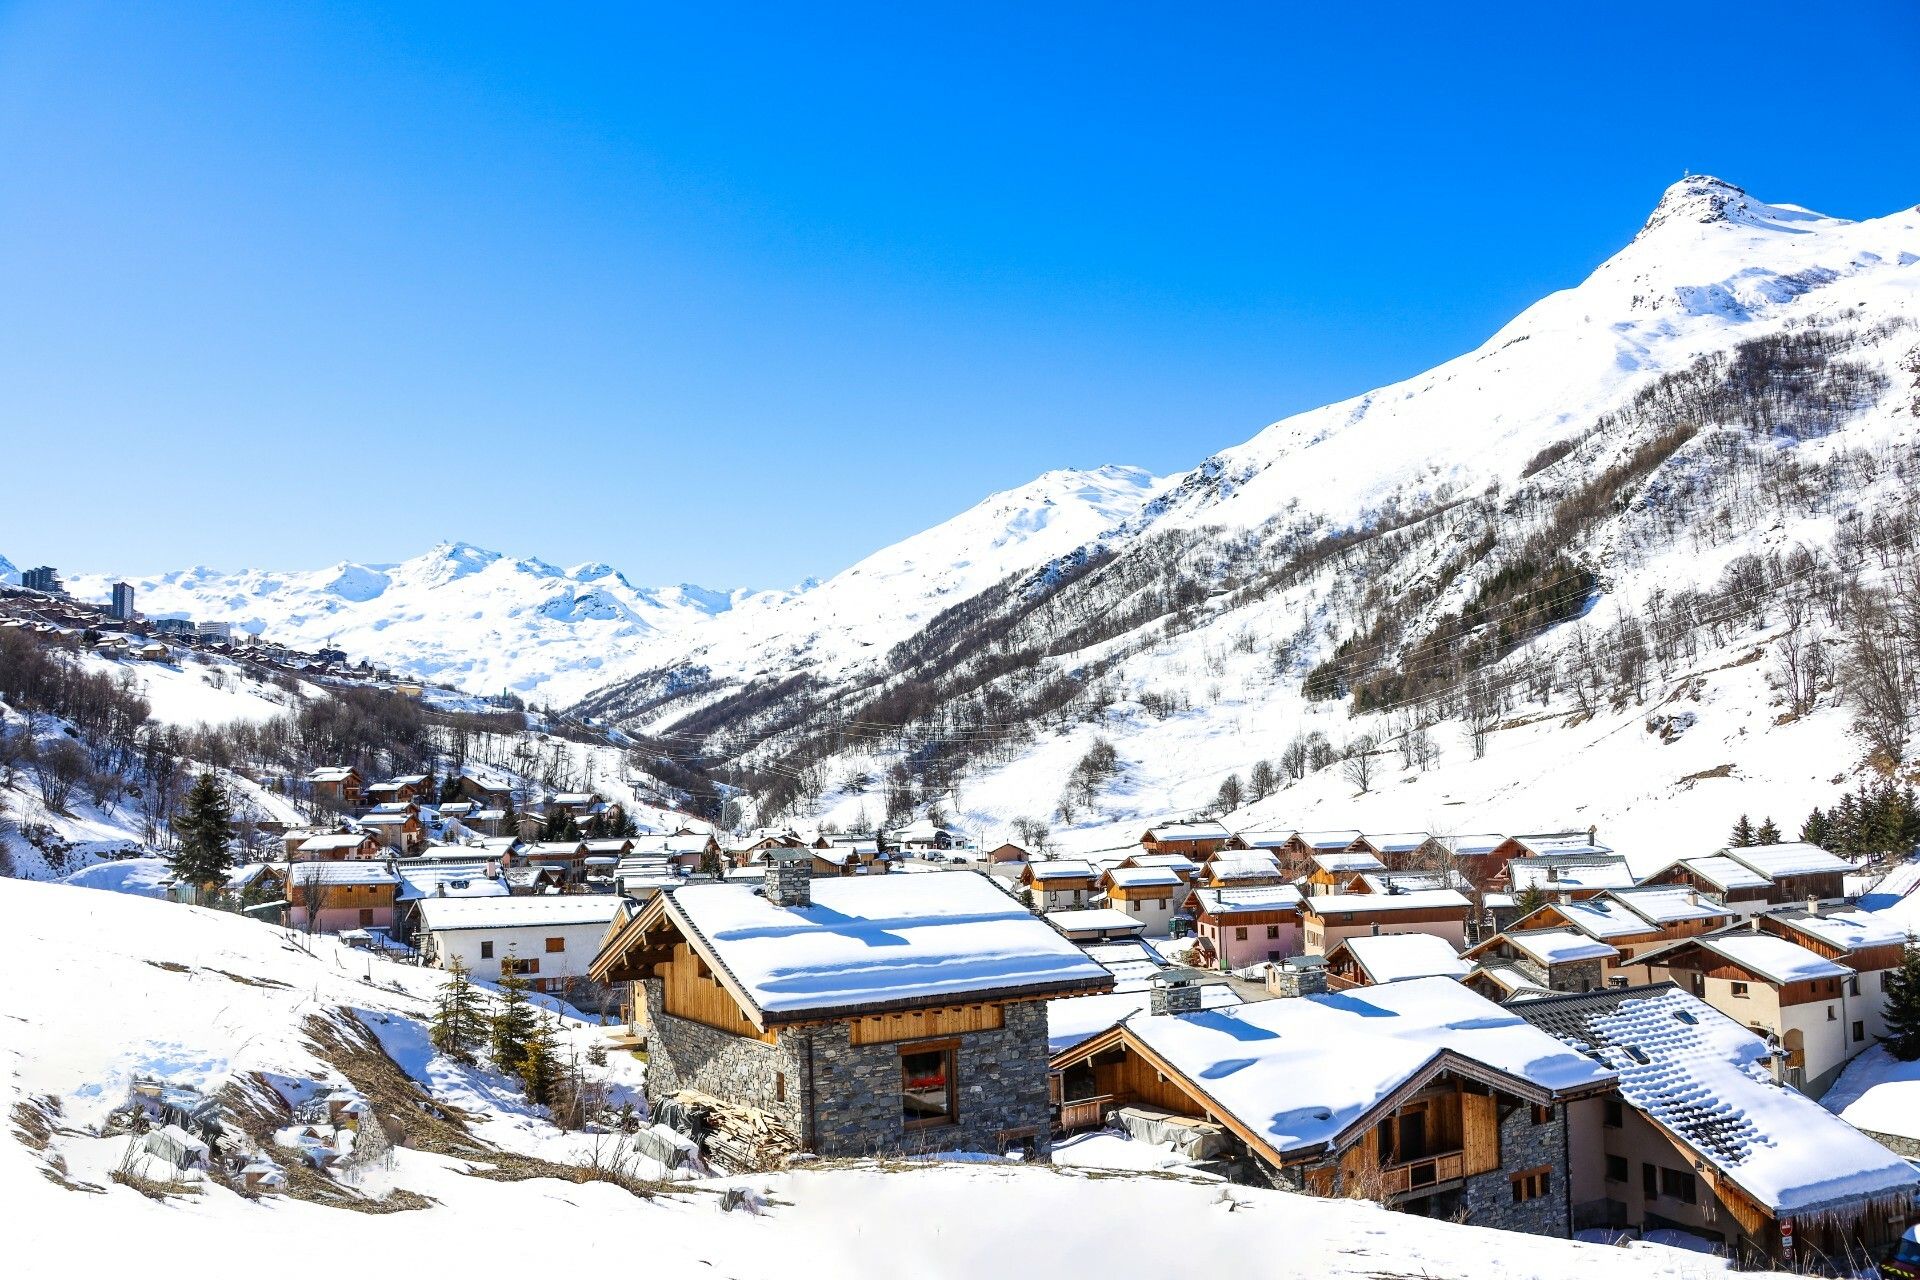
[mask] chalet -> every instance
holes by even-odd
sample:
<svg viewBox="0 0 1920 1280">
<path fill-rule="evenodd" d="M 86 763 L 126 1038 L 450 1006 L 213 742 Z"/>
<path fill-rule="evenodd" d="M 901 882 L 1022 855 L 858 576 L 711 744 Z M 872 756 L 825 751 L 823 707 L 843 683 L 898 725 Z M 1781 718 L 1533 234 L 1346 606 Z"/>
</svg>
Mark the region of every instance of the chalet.
<svg viewBox="0 0 1920 1280">
<path fill-rule="evenodd" d="M 1050 1146 L 1046 1060 L 1048 999 L 1110 991 L 1112 976 L 984 876 L 968 871 L 816 881 L 798 857 L 777 855 L 768 862 L 763 886 L 728 883 L 691 884 L 627 909 L 588 971 L 597 981 L 633 983 L 648 1026 L 648 1091 L 657 1104 L 688 1090 L 761 1117 L 751 1126 L 771 1149 L 784 1146 L 831 1156 L 921 1151 L 1030 1149 L 1043 1155 Z M 765 1160 L 774 1150 L 741 1154 L 721 1146 L 709 1152 L 724 1161 Z"/>
<path fill-rule="evenodd" d="M 1196 889 L 1193 894 L 1194 932 L 1221 968 L 1232 970 L 1282 959 L 1301 950 L 1301 894 L 1297 888 L 1283 883 L 1242 887 Z"/>
<path fill-rule="evenodd" d="M 370 812 L 360 818 L 357 823 L 364 831 L 372 835 L 387 849 L 400 854 L 412 854 L 426 845 L 425 826 L 416 807 L 412 812 Z"/>
<path fill-rule="evenodd" d="M 1354 936 L 1345 940 L 1326 957 L 1325 967 L 1329 990 L 1340 990 L 1429 977 L 1464 979 L 1474 966 L 1443 939 L 1426 934 L 1408 933 Z"/>
<path fill-rule="evenodd" d="M 1419 978 L 1330 994 L 1317 993 L 1200 1011 L 1197 986 L 1169 985 L 1159 1009 L 1130 1019 L 1053 1057 L 1060 1127 L 1068 1131 L 1101 1125 L 1116 1108 L 1138 1108 L 1210 1127 L 1247 1178 L 1324 1196 L 1363 1196 L 1406 1212 L 1551 1236 L 1571 1235 L 1566 1109 L 1575 1101 L 1612 1092 L 1613 1073 L 1447 978 Z"/>
<path fill-rule="evenodd" d="M 507 816 L 507 811 L 501 808 L 475 808 L 459 818 L 461 825 L 484 836 L 498 836 L 507 834 L 503 829 Z"/>
<path fill-rule="evenodd" d="M 1100 885 L 1109 906 L 1132 915 L 1144 923 L 1149 934 L 1162 936 L 1168 932 L 1173 915 L 1183 906 L 1187 895 L 1186 883 L 1177 870 L 1166 867 L 1112 867 L 1101 876 Z"/>
<path fill-rule="evenodd" d="M 1471 882 L 1458 870 L 1449 869 L 1440 871 L 1392 870 L 1357 872 L 1338 888 L 1337 892 L 1385 894 L 1450 889 L 1469 896 L 1472 891 Z"/>
<path fill-rule="evenodd" d="M 416 801 L 430 798 L 425 795 L 427 780 L 427 775 L 416 774 L 399 776 L 366 786 L 363 790 L 363 799 L 370 804 L 401 801 Z"/>
<path fill-rule="evenodd" d="M 1518 969 L 1532 986 L 1558 992 L 1583 992 L 1604 988 L 1608 964 L 1618 960 L 1620 953 L 1615 947 L 1568 926 L 1501 932 L 1469 949 L 1464 956 L 1479 967 L 1490 969 Z M 1502 1000 L 1512 994 L 1502 980 L 1494 979 Z M 1492 992 L 1468 978 L 1468 984 L 1491 996 Z"/>
<path fill-rule="evenodd" d="M 1618 855 L 1552 854 L 1512 860 L 1490 885 L 1494 890 L 1520 895 L 1536 890 L 1549 896 L 1565 895 L 1575 899 L 1593 897 L 1605 891 L 1632 888 L 1636 882 L 1625 858 Z"/>
<path fill-rule="evenodd" d="M 892 842 L 895 847 L 911 853 L 921 853 L 946 850 L 965 845 L 965 837 L 960 833 L 934 823 L 931 818 L 921 818 L 892 832 Z"/>
<path fill-rule="evenodd" d="M 1159 868 L 1173 871 L 1186 884 L 1191 884 L 1201 869 L 1200 865 L 1183 854 L 1173 853 L 1132 855 L 1119 864 L 1126 868 Z"/>
<path fill-rule="evenodd" d="M 478 806 L 474 802 L 462 800 L 442 803 L 435 806 L 438 816 L 443 820 L 464 820 L 473 814 Z"/>
<path fill-rule="evenodd" d="M 295 861 L 333 861 L 378 859 L 384 855 L 384 849 L 378 837 L 370 831 L 357 831 L 308 835 L 290 833 L 286 840 L 289 859 Z"/>
<path fill-rule="evenodd" d="M 583 819 L 603 809 L 606 801 L 597 793 L 590 791 L 556 793 L 549 798 L 545 810 L 550 814 L 556 810 L 565 812 L 576 819 Z"/>
<path fill-rule="evenodd" d="M 1079 944 L 1112 942 L 1140 938 L 1146 932 L 1144 922 L 1124 912 L 1108 908 L 1089 908 L 1046 912 L 1043 918 L 1066 938 Z"/>
<path fill-rule="evenodd" d="M 1505 868 L 1507 860 L 1500 853 L 1509 838 L 1499 834 L 1468 834 L 1437 838 L 1437 842 L 1452 867 L 1460 871 L 1480 892 Z"/>
<path fill-rule="evenodd" d="M 1788 1082 L 1816 1097 L 1825 1092 L 1846 1062 L 1870 1046 L 1866 1028 L 1884 1003 L 1884 992 L 1869 988 L 1855 970 L 1778 933 L 1742 926 L 1677 942 L 1637 957 L 1657 977 L 1669 980 L 1785 1050 Z"/>
<path fill-rule="evenodd" d="M 1645 883 L 1653 885 L 1675 885 L 1690 888 L 1741 915 L 1751 915 L 1773 904 L 1775 896 L 1771 880 L 1766 874 L 1723 855 L 1678 860 L 1648 879 Z"/>
<path fill-rule="evenodd" d="M 883 853 L 875 839 L 847 843 L 836 843 L 826 849 L 810 850 L 812 872 L 815 876 L 830 877 L 882 874 L 891 871 L 892 859 L 890 854 Z"/>
<path fill-rule="evenodd" d="M 1098 894 L 1099 874 L 1086 860 L 1054 859 L 1030 862 L 1022 873 L 1019 883 L 1023 886 L 1034 909 L 1043 912 L 1077 908 L 1089 905 Z"/>
<path fill-rule="evenodd" d="M 1224 848 L 1228 851 L 1238 850 L 1247 851 L 1262 851 L 1273 854 L 1277 858 L 1296 833 L 1292 830 L 1262 830 L 1256 829 L 1236 833 Z"/>
<path fill-rule="evenodd" d="M 1386 871 L 1386 866 L 1372 851 L 1348 849 L 1315 851 L 1307 856 L 1305 882 L 1307 892 L 1311 897 L 1339 893 L 1354 877 L 1363 873 Z"/>
<path fill-rule="evenodd" d="M 468 775 L 462 774 L 453 780 L 460 799 L 470 801 L 482 808 L 503 809 L 513 802 L 512 788 L 502 786 L 490 785 Z"/>
<path fill-rule="evenodd" d="M 365 780 L 358 770 L 348 766 L 330 766 L 316 769 L 305 777 L 313 799 L 317 802 L 330 804 L 341 808 L 356 807 L 362 802 L 365 785 Z"/>
<path fill-rule="evenodd" d="M 557 873 L 563 885 L 583 884 L 587 875 L 588 843 L 584 840 L 570 840 L 523 842 L 502 860 L 505 866 L 543 869 Z"/>
<path fill-rule="evenodd" d="M 1673 886 L 1606 891 L 1594 897 L 1547 903 L 1509 925 L 1509 933 L 1567 926 L 1593 940 L 1611 945 L 1619 955 L 1604 965 L 1608 977 L 1628 969 L 1635 980 L 1646 981 L 1645 967 L 1633 965 L 1636 953 L 1725 926 L 1733 921 L 1733 915 L 1703 899 L 1697 892 Z"/>
<path fill-rule="evenodd" d="M 418 816 L 421 812 L 421 806 L 416 802 L 408 800 L 378 803 L 366 811 L 368 816 L 376 815 L 385 816 L 399 815 L 404 816 L 409 815 Z"/>
<path fill-rule="evenodd" d="M 1444 848 L 1429 832 L 1410 832 L 1409 833 L 1367 834 L 1363 836 L 1363 847 L 1380 859 L 1388 868 L 1407 869 L 1426 865 L 1444 854 Z"/>
<path fill-rule="evenodd" d="M 1202 819 L 1161 824 L 1144 832 L 1139 841 L 1143 852 L 1149 854 L 1180 854 L 1196 860 L 1211 856 L 1227 845 L 1234 837 L 1217 821 Z"/>
<path fill-rule="evenodd" d="M 354 929 L 393 929 L 400 878 L 386 861 L 354 861 L 303 861 L 292 864 L 288 870 L 289 927 L 303 932 L 336 933 Z"/>
<path fill-rule="evenodd" d="M 1532 858 L 1552 856 L 1577 856 L 1590 857 L 1612 855 L 1614 850 L 1598 842 L 1596 826 L 1583 830 L 1536 833 L 1508 836 L 1494 849 L 1493 856 L 1503 861 L 1510 861 L 1517 858 Z"/>
<path fill-rule="evenodd" d="M 795 833 L 784 831 L 772 831 L 761 829 L 726 844 L 722 851 L 726 864 L 736 868 L 759 865 L 763 860 L 763 855 L 774 849 L 803 847 L 802 842 Z"/>
<path fill-rule="evenodd" d="M 1901 1235 L 1919 1176 L 1910 1165 L 1804 1096 L 1776 1084 L 1777 1052 L 1723 1013 L 1667 984 L 1535 999 L 1508 1007 L 1530 1024 L 1603 1062 L 1618 1075 L 1618 1093 L 1573 1104 L 1571 1184 L 1576 1228 L 1677 1229 L 1721 1245 L 1742 1268 L 1817 1270 L 1821 1260 L 1876 1256 Z"/>
<path fill-rule="evenodd" d="M 684 830 L 673 833 L 635 837 L 633 852 L 663 857 L 673 867 L 686 872 L 698 871 L 702 863 L 710 857 L 721 858 L 722 851 L 719 842 L 713 835 L 690 830 Z"/>
<path fill-rule="evenodd" d="M 1845 893 L 1845 876 L 1854 869 L 1848 861 L 1813 844 L 1800 842 L 1725 849 L 1724 856 L 1758 874 L 1766 877 L 1771 886 L 1769 900 L 1777 905 L 1809 899 L 1841 899 Z"/>
<path fill-rule="evenodd" d="M 600 1007 L 604 990 L 595 991 L 586 973 L 616 916 L 622 912 L 623 899 L 607 894 L 522 896 L 429 896 L 418 904 L 422 957 L 429 963 L 448 969 L 456 960 L 482 980 L 493 981 L 511 971 L 527 978 L 535 990 L 565 994 L 570 1004 Z"/>
<path fill-rule="evenodd" d="M 1193 882 L 1196 886 L 1212 888 L 1243 888 L 1285 884 L 1286 879 L 1277 856 L 1266 850 L 1224 851 L 1207 862 Z"/>
<path fill-rule="evenodd" d="M 1310 858 L 1316 853 L 1334 854 L 1348 851 L 1364 838 L 1358 830 L 1295 832 L 1281 849 L 1283 865 L 1290 877 L 1308 874 Z"/>
<path fill-rule="evenodd" d="M 250 897 L 262 900 L 283 897 L 286 885 L 285 870 L 271 863 L 251 863 L 232 868 L 225 877 L 223 887 L 225 892 L 236 897 Z"/>
<path fill-rule="evenodd" d="M 1451 889 L 1394 894 L 1332 894 L 1306 897 L 1302 901 L 1302 943 L 1304 951 L 1324 956 L 1348 938 L 1365 934 L 1424 933 L 1442 938 L 1459 951 L 1465 944 L 1466 923 L 1473 906 L 1465 896 Z"/>
<path fill-rule="evenodd" d="M 1005 842 L 986 852 L 985 861 L 994 866 L 1003 866 L 1029 863 L 1032 857 L 1025 848 L 1015 843 Z"/>
</svg>

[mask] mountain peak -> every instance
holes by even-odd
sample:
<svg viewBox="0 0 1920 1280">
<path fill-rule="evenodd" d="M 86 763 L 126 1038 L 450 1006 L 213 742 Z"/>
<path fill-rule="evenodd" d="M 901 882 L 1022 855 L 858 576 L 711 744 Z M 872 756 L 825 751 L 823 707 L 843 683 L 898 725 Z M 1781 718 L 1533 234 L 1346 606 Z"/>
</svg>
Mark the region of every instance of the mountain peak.
<svg viewBox="0 0 1920 1280">
<path fill-rule="evenodd" d="M 1730 224 L 1753 229 L 1781 231 L 1802 229 L 1788 225 L 1811 221 L 1834 221 L 1794 205 L 1772 205 L 1753 199 L 1743 188 L 1708 174 L 1689 175 L 1668 187 L 1634 240 L 1638 243 L 1664 227 Z"/>
</svg>

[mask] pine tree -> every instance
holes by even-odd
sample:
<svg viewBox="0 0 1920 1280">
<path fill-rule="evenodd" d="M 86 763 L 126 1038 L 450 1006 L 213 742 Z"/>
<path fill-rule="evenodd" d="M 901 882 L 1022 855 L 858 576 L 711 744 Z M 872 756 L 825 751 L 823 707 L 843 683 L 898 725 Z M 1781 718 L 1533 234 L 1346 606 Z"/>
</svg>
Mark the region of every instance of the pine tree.
<svg viewBox="0 0 1920 1280">
<path fill-rule="evenodd" d="M 186 811 L 175 827 L 180 842 L 171 859 L 172 870 L 181 882 L 201 886 L 223 881 L 232 865 L 227 843 L 230 837 L 231 813 L 225 796 L 210 772 L 201 774 L 186 798 Z"/>
<path fill-rule="evenodd" d="M 1755 841 L 1754 830 L 1747 815 L 1743 813 L 1734 826 L 1728 844 L 1728 848 L 1744 848 L 1751 847 Z"/>
<path fill-rule="evenodd" d="M 488 1041 L 490 1027 L 481 1010 L 477 990 L 470 981 L 469 972 L 463 962 L 456 956 L 449 967 L 449 978 L 442 987 L 430 1027 L 430 1040 L 437 1050 L 464 1063 L 472 1063 L 478 1050 Z"/>
<path fill-rule="evenodd" d="M 517 1073 L 525 1088 L 528 1101 L 540 1105 L 552 1105 L 556 1100 L 562 1073 L 555 1033 L 549 1020 L 536 1017 L 528 1035 Z"/>
<path fill-rule="evenodd" d="M 573 841 L 581 838 L 580 830 L 576 821 L 570 811 L 562 807 L 556 807 L 547 816 L 541 832 L 541 840 L 550 842 Z"/>
<path fill-rule="evenodd" d="M 1830 825 L 1824 812 L 1816 807 L 1809 815 L 1800 829 L 1800 840 L 1824 848 L 1830 848 L 1829 841 L 1831 837 Z"/>
<path fill-rule="evenodd" d="M 1763 846 L 1781 844 L 1781 831 L 1769 815 L 1755 831 L 1754 836 L 1755 844 Z"/>
<path fill-rule="evenodd" d="M 1900 968 L 1886 972 L 1883 979 L 1886 993 L 1885 1018 L 1887 1029 L 1886 1042 L 1890 1052 L 1901 1061 L 1912 1061 L 1920 1057 L 1920 947 L 1916 947 L 1910 937 Z"/>
<path fill-rule="evenodd" d="M 719 879 L 724 877 L 725 869 L 720 854 L 716 851 L 710 848 L 702 852 L 699 864 L 699 873 Z"/>
<path fill-rule="evenodd" d="M 511 1075 L 519 1074 L 538 1021 L 537 1013 L 528 998 L 529 984 L 511 957 L 503 966 L 499 985 L 500 995 L 490 1023 L 490 1051 L 496 1067 L 502 1072 Z"/>
<path fill-rule="evenodd" d="M 501 821 L 500 834 L 511 840 L 517 840 L 519 836 L 519 818 L 510 794 L 503 807 L 503 816 Z"/>
<path fill-rule="evenodd" d="M 461 774 L 456 770 L 448 774 L 439 788 L 438 799 L 441 804 L 458 802 L 462 797 L 461 780 Z"/>
</svg>

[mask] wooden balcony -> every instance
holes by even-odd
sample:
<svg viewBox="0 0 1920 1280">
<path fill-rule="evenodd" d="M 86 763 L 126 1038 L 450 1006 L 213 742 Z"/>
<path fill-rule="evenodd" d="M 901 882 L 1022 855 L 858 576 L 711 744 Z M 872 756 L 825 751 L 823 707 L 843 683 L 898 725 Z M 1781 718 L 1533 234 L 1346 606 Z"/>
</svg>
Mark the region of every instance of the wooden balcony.
<svg viewBox="0 0 1920 1280">
<path fill-rule="evenodd" d="M 1059 1106 L 1059 1129 L 1066 1133 L 1100 1127 L 1107 1112 L 1118 1106 L 1125 1105 L 1127 1098 L 1119 1094 L 1106 1094 L 1093 1097 L 1061 1102 Z"/>
<path fill-rule="evenodd" d="M 1434 1154 L 1382 1167 L 1380 1173 L 1382 1194 L 1389 1196 L 1418 1194 L 1437 1186 L 1461 1179 L 1465 1174 L 1464 1152 L 1456 1150 Z"/>
</svg>

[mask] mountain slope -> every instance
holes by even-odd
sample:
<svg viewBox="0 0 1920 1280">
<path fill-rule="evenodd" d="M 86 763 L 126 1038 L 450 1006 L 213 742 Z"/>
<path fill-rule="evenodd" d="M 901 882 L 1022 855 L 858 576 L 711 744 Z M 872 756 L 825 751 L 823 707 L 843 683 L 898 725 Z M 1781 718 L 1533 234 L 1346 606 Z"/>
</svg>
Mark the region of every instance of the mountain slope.
<svg viewBox="0 0 1920 1280">
<path fill-rule="evenodd" d="M 1909 528 L 1920 357 L 1920 215 L 1912 210 L 1857 223 L 1756 200 L 1726 182 L 1699 176 L 1671 187 L 1634 240 L 1580 283 L 1530 307 L 1476 350 L 1396 385 L 1284 420 L 1157 486 L 1139 511 L 1089 541 L 955 604 L 884 653 L 795 680 L 779 649 L 721 667 L 682 661 L 598 693 L 582 706 L 728 764 L 771 815 L 797 811 L 844 822 L 934 803 L 994 835 L 1015 815 L 1049 816 L 1083 843 L 1107 839 L 1141 817 L 1212 804 L 1223 777 L 1319 737 L 1318 764 L 1246 819 L 1346 827 L 1329 809 L 1365 810 L 1390 829 L 1625 820 L 1654 831 L 1661 802 L 1687 811 L 1688 839 L 1707 840 L 1743 804 L 1794 820 L 1861 756 L 1831 678 L 1783 715 L 1769 647 L 1785 633 L 1835 654 L 1846 609 L 1807 606 L 1879 584 L 1911 540 L 1883 543 L 1884 529 Z M 1561 749 L 1582 738 L 1527 728 L 1548 723 L 1634 745 L 1578 786 L 1517 785 L 1551 763 L 1555 779 L 1601 756 Z M 1333 765 L 1345 747 L 1366 740 L 1391 786 L 1356 786 Z M 1117 747 L 1117 763 L 1075 772 L 1097 735 Z"/>
</svg>

